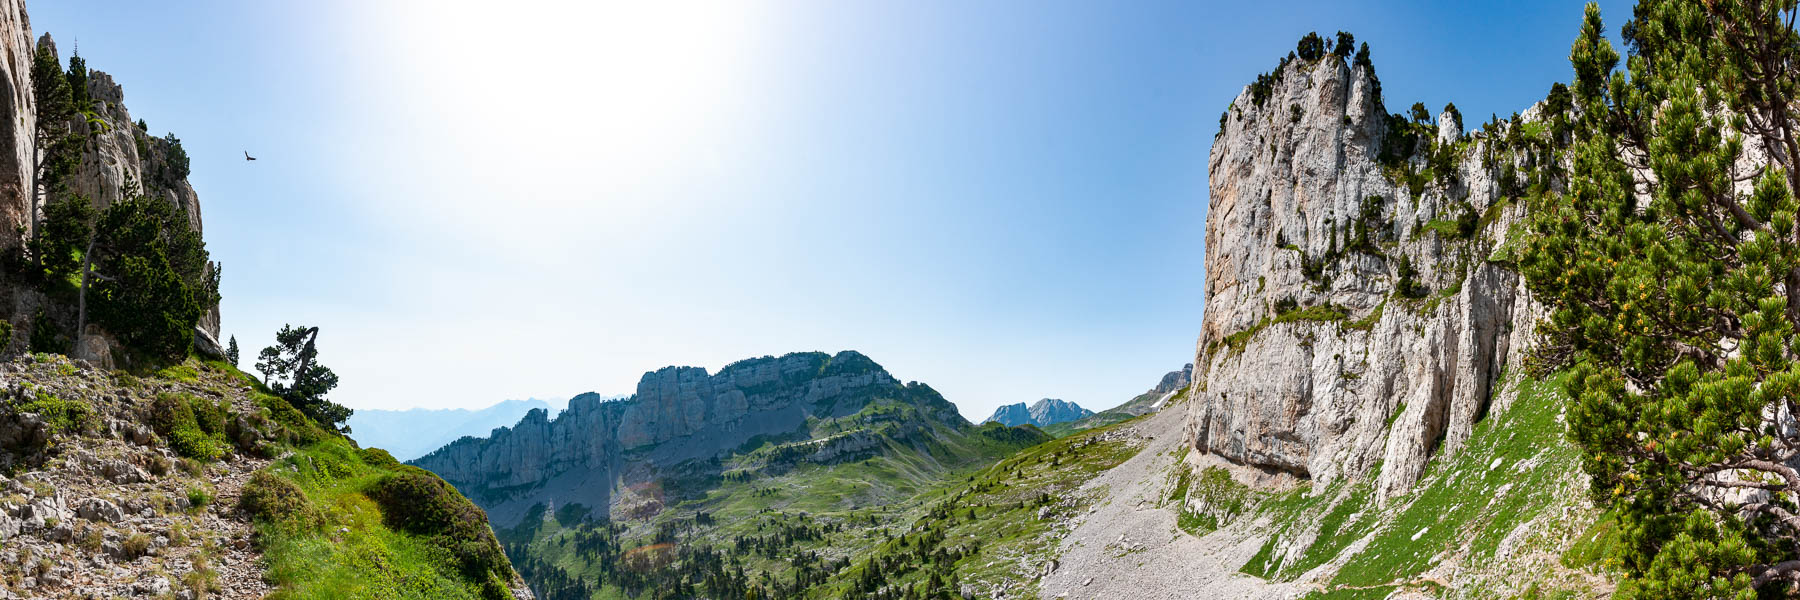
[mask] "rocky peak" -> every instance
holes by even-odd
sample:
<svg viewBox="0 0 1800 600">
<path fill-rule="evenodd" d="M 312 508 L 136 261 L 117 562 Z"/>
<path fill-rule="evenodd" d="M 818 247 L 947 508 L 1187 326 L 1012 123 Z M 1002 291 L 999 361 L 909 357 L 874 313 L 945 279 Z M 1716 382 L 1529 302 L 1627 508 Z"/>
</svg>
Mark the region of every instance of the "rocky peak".
<svg viewBox="0 0 1800 600">
<path fill-rule="evenodd" d="M 1368 472 L 1381 462 L 1381 492 L 1391 496 L 1415 481 L 1432 451 L 1454 452 L 1491 405 L 1495 378 L 1520 352 L 1534 312 L 1516 274 L 1490 257 L 1521 210 L 1501 194 L 1481 136 L 1464 137 L 1459 120 L 1447 113 L 1434 128 L 1386 113 L 1371 68 L 1327 55 L 1315 61 L 1293 60 L 1243 90 L 1228 108 L 1210 158 L 1210 203 L 1206 226 L 1206 294 L 1191 407 L 1195 449 L 1282 477 L 1327 481 Z M 1434 152 L 1454 154 L 1448 172 L 1435 172 L 1426 159 Z"/>
<path fill-rule="evenodd" d="M 1093 411 L 1081 407 L 1075 403 L 1059 399 L 1044 398 L 1031 405 L 1029 412 L 1034 423 L 1041 426 L 1076 420 L 1092 415 Z"/>
<path fill-rule="evenodd" d="M 1188 362 L 1182 369 L 1170 372 L 1164 375 L 1157 385 L 1150 389 L 1147 393 L 1154 394 L 1165 394 L 1186 388 L 1191 385 L 1194 365 Z"/>
</svg>

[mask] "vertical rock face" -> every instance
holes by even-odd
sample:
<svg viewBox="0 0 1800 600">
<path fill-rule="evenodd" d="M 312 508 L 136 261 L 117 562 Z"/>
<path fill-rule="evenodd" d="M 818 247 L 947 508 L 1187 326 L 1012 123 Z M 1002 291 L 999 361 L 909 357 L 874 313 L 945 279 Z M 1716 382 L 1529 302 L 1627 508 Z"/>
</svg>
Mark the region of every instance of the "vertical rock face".
<svg viewBox="0 0 1800 600">
<path fill-rule="evenodd" d="M 1268 471 L 1323 481 L 1366 472 L 1383 463 L 1378 487 L 1386 497 L 1416 481 L 1432 452 L 1455 452 L 1489 407 L 1490 389 L 1503 368 L 1516 361 L 1535 314 L 1517 275 L 1491 258 L 1522 210 L 1506 202 L 1488 164 L 1484 138 L 1466 136 L 1447 114 L 1436 129 L 1410 134 L 1386 115 L 1372 71 L 1328 54 L 1319 60 L 1285 62 L 1272 79 L 1246 88 L 1228 108 L 1210 157 L 1210 204 L 1206 228 L 1206 302 L 1190 408 L 1195 449 Z M 1448 153 L 1447 172 L 1420 177 L 1432 152 Z"/>
<path fill-rule="evenodd" d="M 552 421 L 542 409 L 530 411 L 515 427 L 495 429 L 487 439 L 466 437 L 411 462 L 439 474 L 483 506 L 494 523 L 505 526 L 517 523 L 535 504 L 580 504 L 603 513 L 621 490 L 654 483 L 654 472 L 690 461 L 711 459 L 757 438 L 780 437 L 804 428 L 808 419 L 855 415 L 876 398 L 933 398 L 918 405 L 935 419 L 967 425 L 953 406 L 919 384 L 902 384 L 869 358 L 847 350 L 836 355 L 813 352 L 739 361 L 714 374 L 696 367 L 668 367 L 643 375 L 635 396 L 627 400 L 605 401 L 593 393 L 572 398 L 567 409 Z"/>
<path fill-rule="evenodd" d="M 35 106 L 30 79 L 30 71 L 34 49 L 29 21 L 23 0 L 0 0 L 0 88 L 0 251 L 21 246 L 25 238 L 17 231 L 20 225 L 30 226 L 30 185 L 34 152 Z"/>
</svg>

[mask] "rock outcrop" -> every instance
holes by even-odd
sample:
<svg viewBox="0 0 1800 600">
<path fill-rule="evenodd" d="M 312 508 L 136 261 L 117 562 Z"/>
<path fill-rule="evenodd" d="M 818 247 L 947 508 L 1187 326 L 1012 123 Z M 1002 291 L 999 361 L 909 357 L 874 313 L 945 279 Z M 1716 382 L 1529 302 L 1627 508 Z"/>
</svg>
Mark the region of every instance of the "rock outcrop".
<svg viewBox="0 0 1800 600">
<path fill-rule="evenodd" d="M 1040 427 L 1078 420 L 1093 415 L 1093 411 L 1081 407 L 1075 403 L 1058 399 L 1044 398 L 1028 406 L 1023 402 L 999 407 L 991 417 L 983 422 L 997 422 L 1008 427 L 1028 424 Z"/>
<path fill-rule="evenodd" d="M 1385 498 L 1415 482 L 1432 452 L 1455 452 L 1490 407 L 1491 389 L 1505 367 L 1516 364 L 1538 312 L 1517 277 L 1495 254 L 1523 209 L 1508 200 L 1486 137 L 1464 135 L 1457 120 L 1446 113 L 1434 131 L 1387 115 L 1372 68 L 1330 54 L 1313 61 L 1295 59 L 1241 93 L 1228 108 L 1210 157 L 1210 203 L 1206 228 L 1206 299 L 1190 405 L 1193 445 L 1197 450 L 1274 474 L 1323 481 L 1369 472 L 1381 463 L 1379 490 Z"/>
<path fill-rule="evenodd" d="M 498 527 L 512 526 L 537 504 L 579 504 L 602 513 L 620 499 L 620 491 L 658 481 L 669 469 L 688 462 L 712 460 L 753 440 L 783 440 L 806 428 L 809 419 L 853 416 L 875 399 L 907 399 L 935 419 L 967 425 L 953 406 L 921 383 L 902 384 L 866 356 L 849 350 L 835 355 L 814 352 L 739 361 L 714 374 L 697 367 L 670 367 L 644 374 L 633 398 L 609 401 L 591 392 L 571 399 L 566 409 L 553 420 L 544 409 L 533 410 L 511 428 L 496 428 L 488 438 L 463 438 L 411 462 L 439 474 L 481 505 Z M 865 450 L 866 439 L 846 438 L 816 448 L 821 457 L 833 459 Z"/>
</svg>

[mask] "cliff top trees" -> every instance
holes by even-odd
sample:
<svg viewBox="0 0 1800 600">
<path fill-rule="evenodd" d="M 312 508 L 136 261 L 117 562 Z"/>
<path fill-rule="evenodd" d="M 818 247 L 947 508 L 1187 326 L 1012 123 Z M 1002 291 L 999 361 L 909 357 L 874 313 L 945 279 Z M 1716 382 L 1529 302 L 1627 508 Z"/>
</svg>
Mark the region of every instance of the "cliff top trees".
<svg viewBox="0 0 1800 600">
<path fill-rule="evenodd" d="M 1315 32 L 1309 32 L 1306 36 L 1302 37 L 1297 44 L 1296 52 L 1299 58 L 1308 61 L 1314 61 L 1322 57 L 1325 53 L 1324 44 L 1324 40 Z"/>
<path fill-rule="evenodd" d="M 349 429 L 341 424 L 352 415 L 352 410 L 327 400 L 324 395 L 337 386 L 338 378 L 332 370 L 317 361 L 316 339 L 319 332 L 317 327 L 295 327 L 285 325 L 277 334 L 276 345 L 264 348 L 260 353 L 255 368 L 264 375 L 266 386 L 322 426 L 347 433 Z"/>
<path fill-rule="evenodd" d="M 1633 578 L 1620 588 L 1621 598 L 1741 598 L 1792 593 L 1800 577 L 1800 481 L 1800 436 L 1793 420 L 1800 410 L 1800 241 L 1795 228 L 1800 124 L 1793 115 L 1800 40 L 1792 28 L 1795 2 L 1643 0 L 1627 30 L 1629 78 L 1616 68 L 1621 57 L 1605 39 L 1598 9 L 1591 3 L 1570 56 L 1577 77 L 1567 100 L 1574 110 L 1566 191 L 1537 199 L 1520 267 L 1533 294 L 1552 309 L 1537 359 L 1552 367 L 1569 366 L 1569 437 L 1580 446 L 1596 500 L 1615 509 L 1621 520 L 1624 567 Z"/>
</svg>

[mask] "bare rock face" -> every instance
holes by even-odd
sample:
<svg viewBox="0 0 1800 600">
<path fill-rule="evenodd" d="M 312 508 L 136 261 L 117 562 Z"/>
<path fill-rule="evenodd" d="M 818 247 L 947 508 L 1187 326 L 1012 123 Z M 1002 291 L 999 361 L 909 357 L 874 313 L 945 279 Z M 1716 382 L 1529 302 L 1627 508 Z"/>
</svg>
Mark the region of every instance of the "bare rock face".
<svg viewBox="0 0 1800 600">
<path fill-rule="evenodd" d="M 1455 452 L 1490 407 L 1491 390 L 1502 369 L 1518 360 L 1536 313 L 1518 276 L 1493 255 L 1523 212 L 1504 199 L 1482 136 L 1469 137 L 1448 112 L 1435 128 L 1392 122 L 1378 96 L 1379 85 L 1370 70 L 1328 55 L 1318 60 L 1286 62 L 1266 88 L 1248 87 L 1229 106 L 1210 158 L 1211 194 L 1206 233 L 1206 310 L 1196 352 L 1190 421 L 1195 449 L 1266 471 L 1325 482 L 1366 472 L 1383 463 L 1378 488 L 1386 498 L 1415 482 L 1432 452 Z M 1427 157 L 1434 151 L 1451 153 L 1452 172 L 1429 176 Z"/>
<path fill-rule="evenodd" d="M 30 226 L 30 186 L 35 143 L 34 138 L 36 109 L 30 78 L 30 68 L 34 51 L 29 20 L 23 0 L 0 0 L 0 53 L 5 57 L 0 62 L 0 250 L 18 247 L 26 238 L 19 233 L 18 225 Z"/>
<path fill-rule="evenodd" d="M 814 352 L 745 360 L 727 366 L 715 375 L 696 367 L 669 367 L 644 374 L 632 399 L 607 401 L 592 393 L 576 397 L 554 421 L 541 409 L 531 411 L 514 427 L 495 429 L 488 438 L 465 437 L 411 463 L 438 473 L 482 506 L 497 526 L 515 525 L 536 504 L 580 504 L 602 513 L 623 496 L 637 497 L 659 469 L 698 459 L 709 459 L 759 436 L 789 435 L 811 419 L 854 415 L 876 397 L 896 397 L 899 390 L 910 389 L 865 356 L 848 351 L 832 355 Z M 846 435 L 818 447 L 816 458 L 829 461 L 867 451 L 868 440 Z M 937 411 L 937 418 L 965 423 L 948 402 L 926 408 Z"/>
</svg>

